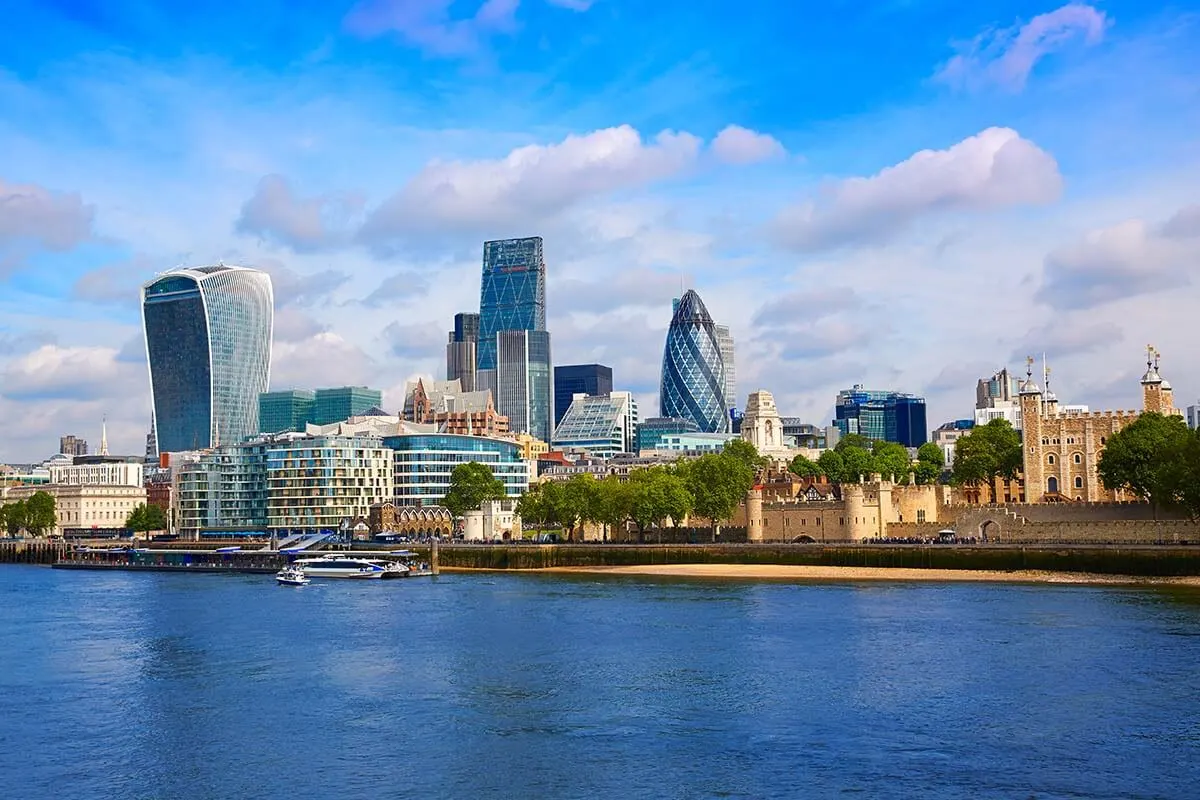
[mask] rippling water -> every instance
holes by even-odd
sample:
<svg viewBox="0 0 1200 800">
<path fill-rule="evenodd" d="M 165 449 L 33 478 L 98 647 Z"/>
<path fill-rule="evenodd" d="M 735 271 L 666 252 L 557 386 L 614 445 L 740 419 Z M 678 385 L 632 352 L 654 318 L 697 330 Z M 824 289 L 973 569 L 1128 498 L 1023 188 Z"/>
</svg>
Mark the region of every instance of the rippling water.
<svg viewBox="0 0 1200 800">
<path fill-rule="evenodd" d="M 0 568 L 0 791 L 3 797 L 125 798 L 642 797 L 1200 798 L 1200 595 L 1091 587 L 958 584 L 787 584 L 474 574 L 382 583 L 318 582 L 300 589 L 276 587 L 269 577 L 68 572 L 17 566 Z"/>
</svg>

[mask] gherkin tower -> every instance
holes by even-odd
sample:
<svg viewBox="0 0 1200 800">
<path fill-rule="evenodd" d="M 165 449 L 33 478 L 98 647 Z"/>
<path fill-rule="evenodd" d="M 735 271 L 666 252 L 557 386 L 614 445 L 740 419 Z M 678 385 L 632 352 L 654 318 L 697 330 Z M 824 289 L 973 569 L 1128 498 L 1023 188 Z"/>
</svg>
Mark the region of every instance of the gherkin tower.
<svg viewBox="0 0 1200 800">
<path fill-rule="evenodd" d="M 718 331 L 700 296 L 693 290 L 688 290 L 677 304 L 668 330 L 664 349 L 660 395 L 660 416 L 690 419 L 704 432 L 722 432 L 728 429 L 725 405 L 725 373 Z"/>
</svg>

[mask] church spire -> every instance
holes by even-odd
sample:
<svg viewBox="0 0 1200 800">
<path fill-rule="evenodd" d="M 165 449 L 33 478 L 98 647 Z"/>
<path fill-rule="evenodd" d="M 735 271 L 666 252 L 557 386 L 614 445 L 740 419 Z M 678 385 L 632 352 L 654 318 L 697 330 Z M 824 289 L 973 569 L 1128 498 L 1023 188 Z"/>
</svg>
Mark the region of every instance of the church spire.
<svg viewBox="0 0 1200 800">
<path fill-rule="evenodd" d="M 99 453 L 99 455 L 104 456 L 109 455 L 107 439 L 106 420 L 106 415 L 102 419 L 102 432 Z"/>
</svg>

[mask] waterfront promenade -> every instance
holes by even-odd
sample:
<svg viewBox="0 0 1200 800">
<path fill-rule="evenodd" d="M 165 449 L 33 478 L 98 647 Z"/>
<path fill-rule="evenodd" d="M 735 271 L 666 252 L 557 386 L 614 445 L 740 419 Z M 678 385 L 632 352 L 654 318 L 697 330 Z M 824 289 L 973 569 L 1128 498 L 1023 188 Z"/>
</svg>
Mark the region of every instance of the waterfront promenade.
<svg viewBox="0 0 1200 800">
<path fill-rule="evenodd" d="M 909 544 L 905 543 L 632 545 L 628 544 L 439 544 L 438 563 L 443 570 L 549 571 L 564 570 L 592 570 L 617 574 L 653 574 L 804 579 L 911 579 L 1032 580 L 1055 579 L 1078 581 L 1089 575 L 1108 583 L 1115 578 L 1200 579 L 1200 546 L 1156 545 L 1109 545 Z M 61 543 L 26 541 L 0 541 L 0 563 L 31 563 L 84 568 L 109 568 L 260 572 L 276 571 L 286 563 L 288 555 L 258 550 L 261 544 L 247 544 L 242 552 L 218 553 L 215 547 L 198 543 L 157 544 L 148 552 L 111 551 L 75 551 Z M 356 552 L 387 555 L 377 544 L 357 543 Z M 432 559 L 429 544 L 407 545 L 422 558 Z M 98 546 L 113 547 L 112 541 Z"/>
</svg>

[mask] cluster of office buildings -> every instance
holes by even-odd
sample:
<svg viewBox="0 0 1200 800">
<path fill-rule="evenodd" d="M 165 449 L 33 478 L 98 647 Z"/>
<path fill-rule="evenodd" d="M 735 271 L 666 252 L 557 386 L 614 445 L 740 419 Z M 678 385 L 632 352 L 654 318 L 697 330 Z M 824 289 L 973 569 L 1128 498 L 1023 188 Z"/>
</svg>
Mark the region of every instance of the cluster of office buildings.
<svg viewBox="0 0 1200 800">
<path fill-rule="evenodd" d="M 663 350 L 658 416 L 642 417 L 634 394 L 617 388 L 611 367 L 599 364 L 553 365 L 546 321 L 546 264 L 541 237 L 484 242 L 479 310 L 456 313 L 446 345 L 446 378 L 410 381 L 402 404 L 394 414 L 385 410 L 382 391 L 363 386 L 269 390 L 274 303 L 271 280 L 264 271 L 223 264 L 170 270 L 144 284 L 141 299 L 152 399 L 151 431 L 147 437 L 144 482 L 90 473 L 74 485 L 144 486 L 140 500 L 163 504 L 177 528 L 188 533 L 328 529 L 368 517 L 373 506 L 430 507 L 445 494 L 453 466 L 473 460 L 488 464 L 515 498 L 535 479 L 567 475 L 574 464 L 663 459 L 718 451 L 740 434 L 744 418 L 738 409 L 734 341 L 728 327 L 716 323 L 696 290 L 687 291 L 674 301 Z M 813 451 L 833 446 L 841 434 L 858 433 L 915 447 L 925 441 L 924 400 L 913 396 L 854 388 L 839 394 L 832 426 L 815 426 L 793 417 L 779 417 L 777 434 L 787 447 Z M 71 469 L 89 467 L 86 441 L 64 435 L 59 448 Z M 61 476 L 30 475 L 24 483 L 56 486 Z M 111 507 L 109 524 L 126 508 Z M 79 527 L 98 521 L 79 517 Z"/>
</svg>

